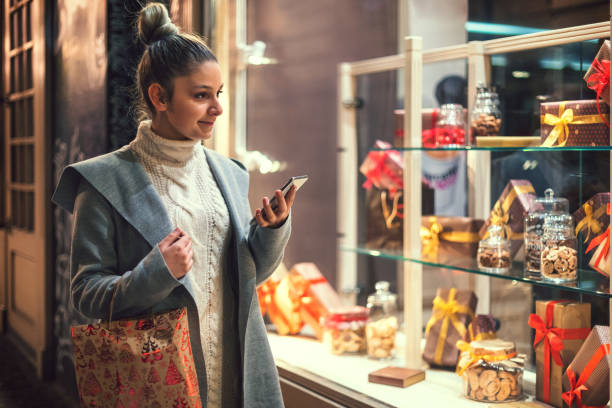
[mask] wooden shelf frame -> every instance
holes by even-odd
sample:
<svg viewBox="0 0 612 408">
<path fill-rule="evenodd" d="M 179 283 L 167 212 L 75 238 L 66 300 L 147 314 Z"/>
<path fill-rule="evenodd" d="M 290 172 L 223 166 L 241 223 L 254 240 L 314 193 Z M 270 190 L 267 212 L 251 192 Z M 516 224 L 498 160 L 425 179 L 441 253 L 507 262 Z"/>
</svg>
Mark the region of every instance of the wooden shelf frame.
<svg viewBox="0 0 612 408">
<path fill-rule="evenodd" d="M 479 82 L 489 83 L 491 55 L 522 51 L 598 39 L 610 39 L 612 20 L 605 22 L 484 41 L 475 41 L 459 45 L 423 51 L 421 37 L 406 37 L 404 45 L 404 53 L 385 57 L 340 64 L 338 70 L 338 152 L 337 227 L 338 247 L 357 247 L 357 214 L 358 178 L 356 111 L 347 101 L 356 101 L 356 76 L 404 69 L 405 81 L 404 147 L 421 146 L 421 122 L 422 68 L 423 64 L 462 59 L 467 59 L 468 68 L 468 118 L 473 109 L 476 87 Z M 404 306 L 406 345 L 406 364 L 411 367 L 419 367 L 423 364 L 419 347 L 422 330 L 422 266 L 413 262 L 403 262 Z M 420 249 L 419 231 L 421 214 L 421 151 L 408 150 L 404 152 L 404 200 L 412 204 L 405 209 L 404 226 L 404 254 L 418 260 Z M 487 219 L 490 210 L 490 151 L 469 151 L 467 155 L 468 177 L 468 216 Z M 351 290 L 357 286 L 357 254 L 338 250 L 337 255 L 338 286 L 345 299 L 354 302 L 355 298 Z M 487 312 L 490 307 L 490 278 L 474 276 L 470 284 L 479 297 L 479 312 Z M 612 317 L 612 302 L 609 302 L 609 312 Z M 612 165 L 609 173 L 612 181 Z M 610 392 L 612 398 L 612 374 Z"/>
</svg>

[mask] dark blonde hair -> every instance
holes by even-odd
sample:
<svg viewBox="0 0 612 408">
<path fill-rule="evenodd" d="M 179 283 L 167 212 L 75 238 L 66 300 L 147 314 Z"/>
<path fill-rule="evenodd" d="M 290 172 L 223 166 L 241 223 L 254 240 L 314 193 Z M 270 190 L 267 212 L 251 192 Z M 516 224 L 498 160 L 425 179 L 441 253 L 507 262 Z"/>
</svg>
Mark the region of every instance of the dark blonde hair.
<svg viewBox="0 0 612 408">
<path fill-rule="evenodd" d="M 177 26 L 171 22 L 166 7 L 160 3 L 149 3 L 140 12 L 138 18 L 138 37 L 145 44 L 146 49 L 138 65 L 137 76 L 137 82 L 139 97 L 139 106 L 144 116 L 151 116 L 155 114 L 155 109 L 148 95 L 148 89 L 151 84 L 158 83 L 162 86 L 168 98 L 172 99 L 174 77 L 188 75 L 196 65 L 209 61 L 217 62 L 216 57 L 201 38 L 196 35 L 180 32 Z"/>
</svg>

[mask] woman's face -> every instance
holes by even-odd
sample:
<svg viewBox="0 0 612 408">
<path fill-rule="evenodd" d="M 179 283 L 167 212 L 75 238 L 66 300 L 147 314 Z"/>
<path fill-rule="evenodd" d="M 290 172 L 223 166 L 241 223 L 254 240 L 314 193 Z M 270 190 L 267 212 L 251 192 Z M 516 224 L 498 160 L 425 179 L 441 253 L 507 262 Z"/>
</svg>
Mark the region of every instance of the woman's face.
<svg viewBox="0 0 612 408">
<path fill-rule="evenodd" d="M 214 61 L 207 61 L 196 66 L 188 75 L 174 78 L 173 94 L 165 112 L 166 122 L 165 131 L 163 135 L 169 138 L 176 139 L 207 140 L 212 136 L 213 127 L 216 119 L 223 111 L 219 99 L 223 86 L 220 69 L 218 63 Z"/>
</svg>

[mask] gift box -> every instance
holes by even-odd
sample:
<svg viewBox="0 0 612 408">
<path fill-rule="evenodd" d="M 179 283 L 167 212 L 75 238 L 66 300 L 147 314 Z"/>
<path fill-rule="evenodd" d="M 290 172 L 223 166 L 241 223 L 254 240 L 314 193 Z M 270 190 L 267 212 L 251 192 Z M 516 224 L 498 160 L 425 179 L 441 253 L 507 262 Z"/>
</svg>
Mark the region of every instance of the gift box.
<svg viewBox="0 0 612 408">
<path fill-rule="evenodd" d="M 609 225 L 610 217 L 606 212 L 608 204 L 610 203 L 610 192 L 596 194 L 587 201 L 577 210 L 573 214 L 574 221 L 576 226 L 575 229 L 577 237 L 579 234 L 586 247 L 594 237 L 604 232 Z"/>
<path fill-rule="evenodd" d="M 590 331 L 591 317 L 591 308 L 589 303 L 576 303 L 563 300 L 557 301 L 536 301 L 536 313 L 529 316 L 529 325 L 535 329 L 535 336 L 534 345 L 536 356 L 536 398 L 541 401 L 562 408 L 562 377 L 564 371 L 574 358 Z"/>
<path fill-rule="evenodd" d="M 422 124 L 422 143 L 423 147 L 435 147 L 434 137 L 432 132 L 438 119 L 439 109 L 423 109 L 421 114 Z M 404 147 L 404 109 L 399 109 L 394 111 L 395 125 L 394 142 L 394 146 L 399 148 Z"/>
<path fill-rule="evenodd" d="M 422 359 L 433 365 L 448 367 L 455 367 L 458 361 L 459 353 L 456 343 L 465 337 L 467 330 L 467 326 L 472 320 L 477 303 L 477 298 L 473 291 L 469 290 L 445 289 L 439 288 L 433 303 L 432 316 L 426 325 L 426 341 Z"/>
<path fill-rule="evenodd" d="M 258 286 L 256 291 L 261 312 L 263 317 L 267 310 L 269 305 L 273 302 L 273 296 L 277 286 L 282 278 L 287 275 L 288 271 L 284 263 L 281 262 L 269 278 L 262 284 Z"/>
<path fill-rule="evenodd" d="M 589 266 L 608 278 L 610 275 L 610 262 L 609 258 L 610 242 L 610 227 L 608 227 L 605 233 L 600 236 L 604 240 L 601 242 L 595 240 L 597 239 L 592 240 L 592 244 L 600 243 L 597 245 L 594 253 L 589 262 Z M 592 247 L 586 248 L 588 253 Z"/>
<path fill-rule="evenodd" d="M 272 297 L 272 301 L 266 305 L 268 314 L 272 323 L 276 326 L 278 334 L 282 335 L 293 334 L 297 334 L 302 328 L 304 324 L 300 313 L 301 303 L 301 298 L 305 295 L 308 285 L 308 283 L 303 277 L 289 274 L 281 279 L 276 288 Z"/>
<path fill-rule="evenodd" d="M 325 317 L 329 314 L 331 309 L 337 309 L 342 307 L 343 305 L 337 293 L 321 273 L 314 263 L 298 263 L 293 266 L 289 273 L 294 276 L 298 276 L 304 279 L 308 284 L 301 299 L 300 315 L 303 322 L 311 327 L 314 331 L 317 338 L 322 341 L 323 329 L 321 325 L 321 319 Z"/>
<path fill-rule="evenodd" d="M 469 324 L 467 330 L 466 335 L 464 339 L 467 342 L 496 339 L 497 338 L 496 329 L 496 323 L 494 318 L 490 315 L 479 314 L 475 316 L 473 320 Z"/>
<path fill-rule="evenodd" d="M 380 190 L 374 187 L 366 191 L 366 240 L 365 247 L 372 249 L 382 249 L 390 251 L 400 251 L 403 247 L 403 192 L 399 191 L 391 192 L 387 190 Z"/>
<path fill-rule="evenodd" d="M 510 180 L 495 204 L 492 210 L 489 218 L 484 224 L 480 230 L 480 235 L 481 239 L 485 239 L 489 236 L 487 230 L 490 225 L 498 225 L 502 226 L 505 238 L 510 239 L 510 255 L 512 259 L 523 244 L 524 240 L 524 218 L 527 213 L 534 199 L 536 198 L 534 189 L 531 183 L 526 180 Z"/>
<path fill-rule="evenodd" d="M 595 249 L 595 251 L 589 262 L 589 266 L 607 277 L 610 276 L 609 253 L 610 249 L 610 228 L 609 224 L 605 231 L 605 232 L 593 238 L 586 250 L 586 254 Z M 606 214 L 609 219 L 610 213 L 610 202 L 606 206 Z"/>
<path fill-rule="evenodd" d="M 444 262 L 461 258 L 474 258 L 476 255 L 480 238 L 479 231 L 484 224 L 484 220 L 465 217 L 435 216 L 422 216 L 420 233 L 422 248 L 422 259 L 433 262 Z"/>
<path fill-rule="evenodd" d="M 436 147 L 436 135 L 439 129 L 436 129 L 436 125 L 439 115 L 439 109 L 435 108 L 421 110 L 422 132 L 422 146 L 430 148 Z M 404 147 L 404 109 L 399 109 L 394 111 L 395 124 L 394 143 L 394 147 Z M 464 122 L 467 122 L 467 110 L 464 108 Z M 461 129 L 463 132 L 463 136 L 465 136 L 465 130 Z"/>
<path fill-rule="evenodd" d="M 272 279 L 269 279 L 257 288 L 257 295 L 261 313 L 263 317 L 267 310 L 273 299 L 274 293 L 279 282 Z"/>
<path fill-rule="evenodd" d="M 605 406 L 609 400 L 609 373 L 610 367 L 608 359 L 610 347 L 609 327 L 595 325 L 563 375 L 563 391 L 562 398 L 568 408 L 599 407 Z"/>
<path fill-rule="evenodd" d="M 610 44 L 609 40 L 605 40 L 588 70 L 587 71 L 584 77 L 585 82 L 587 83 L 587 87 L 593 90 L 597 93 L 597 100 L 602 99 L 610 106 L 610 91 L 609 87 L 610 75 Z"/>
<path fill-rule="evenodd" d="M 401 153 L 396 150 L 371 150 L 368 154 L 360 167 L 360 171 L 367 179 L 363 185 L 367 190 L 374 186 L 379 189 L 387 189 L 393 191 L 401 190 L 403 187 L 403 159 Z M 389 143 L 377 140 L 373 146 L 377 149 L 392 149 Z"/>
<path fill-rule="evenodd" d="M 607 122 L 609 122 L 609 106 L 603 103 L 599 107 L 600 115 L 598 111 L 598 105 L 596 100 L 577 100 L 545 103 L 541 103 L 541 134 L 542 146 L 550 147 L 559 146 L 608 146 L 610 142 L 610 134 Z"/>
</svg>

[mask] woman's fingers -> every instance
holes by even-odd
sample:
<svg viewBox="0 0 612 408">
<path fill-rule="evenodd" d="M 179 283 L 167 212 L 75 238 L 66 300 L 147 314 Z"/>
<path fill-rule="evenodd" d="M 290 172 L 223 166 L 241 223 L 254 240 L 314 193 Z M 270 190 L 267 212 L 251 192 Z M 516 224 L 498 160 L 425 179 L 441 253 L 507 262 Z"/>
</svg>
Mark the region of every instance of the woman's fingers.
<svg viewBox="0 0 612 408">
<path fill-rule="evenodd" d="M 287 205 L 284 197 L 281 190 L 276 190 L 275 192 L 275 196 L 277 204 L 277 209 L 275 210 L 275 214 L 282 217 L 282 216 L 287 210 Z"/>
<path fill-rule="evenodd" d="M 263 214 L 261 210 L 262 209 L 257 209 L 255 215 L 256 220 L 259 226 L 264 227 L 265 227 L 268 225 L 267 221 L 263 218 Z"/>
<path fill-rule="evenodd" d="M 273 211 L 272 207 L 271 207 L 269 199 L 265 196 L 262 201 L 263 201 L 263 211 L 265 215 L 266 220 L 273 224 L 275 217 L 274 209 Z"/>
</svg>

